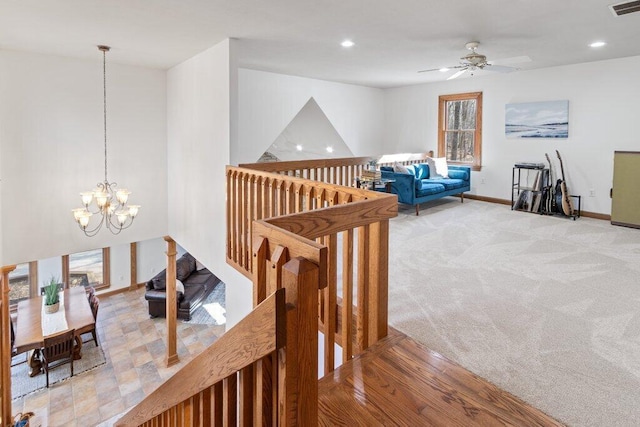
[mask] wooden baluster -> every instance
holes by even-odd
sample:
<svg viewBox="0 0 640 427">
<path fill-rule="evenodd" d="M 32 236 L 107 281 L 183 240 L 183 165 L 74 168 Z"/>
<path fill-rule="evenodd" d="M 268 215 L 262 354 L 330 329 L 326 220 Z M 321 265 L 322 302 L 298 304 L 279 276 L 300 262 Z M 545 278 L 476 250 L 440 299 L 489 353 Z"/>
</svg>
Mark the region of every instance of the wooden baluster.
<svg viewBox="0 0 640 427">
<path fill-rule="evenodd" d="M 328 246 L 328 285 L 324 290 L 324 311 L 323 315 L 324 323 L 324 340 L 325 344 L 324 361 L 324 374 L 326 375 L 334 370 L 335 362 L 335 335 L 337 327 L 337 238 L 337 234 L 332 234 L 325 239 L 325 245 Z M 337 192 L 328 196 L 328 202 L 329 206 L 334 206 L 338 201 Z"/>
<path fill-rule="evenodd" d="M 234 373 L 223 380 L 223 422 L 225 426 L 236 426 L 238 421 L 237 412 L 237 374 Z"/>
<path fill-rule="evenodd" d="M 227 230 L 227 245 L 226 250 L 228 259 L 233 259 L 232 254 L 233 247 L 232 245 L 233 223 L 232 216 L 233 198 L 233 194 L 232 177 L 233 171 L 227 169 L 227 187 L 226 191 L 227 197 L 226 216 Z"/>
<path fill-rule="evenodd" d="M 230 204 L 231 206 L 231 222 L 230 226 L 232 235 L 231 236 L 231 244 L 232 258 L 237 265 L 238 261 L 238 204 L 237 181 L 236 179 L 237 175 L 237 171 L 234 171 L 231 182 Z"/>
<path fill-rule="evenodd" d="M 252 427 L 254 424 L 253 414 L 254 412 L 254 365 L 249 365 L 249 366 L 241 370 L 239 374 L 240 389 L 239 404 L 239 426 Z"/>
<path fill-rule="evenodd" d="M 369 264 L 368 297 L 369 328 L 368 337 L 368 346 L 372 345 L 379 340 L 387 336 L 388 328 L 388 255 L 389 221 L 385 220 L 370 225 L 369 246 L 369 250 L 370 260 Z"/>
<path fill-rule="evenodd" d="M 248 219 L 249 213 L 247 209 L 247 188 L 246 173 L 239 173 L 240 189 L 240 204 L 239 208 L 240 218 L 239 224 L 240 228 L 238 231 L 240 247 L 240 263 L 245 269 L 249 267 L 249 262 L 247 259 L 247 254 L 248 242 L 247 234 L 249 230 L 248 223 Z"/>
<path fill-rule="evenodd" d="M 213 413 L 214 419 L 213 426 L 218 427 L 222 427 L 224 424 L 224 413 L 223 406 L 224 408 L 223 387 L 223 382 L 219 382 L 212 386 L 213 394 Z"/>
<path fill-rule="evenodd" d="M 253 274 L 253 307 L 255 307 L 267 297 L 267 270 L 268 240 L 262 237 L 258 236 L 253 238 L 253 246 L 254 250 L 253 257 L 254 261 L 253 262 L 254 267 Z"/>
<path fill-rule="evenodd" d="M 354 269 L 353 264 L 353 245 L 354 231 L 351 229 L 342 233 L 343 239 L 343 262 L 342 285 L 343 294 L 342 295 L 342 316 L 341 335 L 343 362 L 350 360 L 353 356 L 353 338 L 352 334 L 353 308 L 353 273 Z"/>
<path fill-rule="evenodd" d="M 202 410 L 202 427 L 211 426 L 213 423 L 213 419 L 212 412 L 213 414 L 212 395 L 212 391 L 211 386 L 201 392 L 202 400 L 201 404 Z"/>
<path fill-rule="evenodd" d="M 368 306 L 368 287 L 370 270 L 369 266 L 370 256 L 369 249 L 370 251 L 369 241 L 370 227 L 368 226 L 358 227 L 357 241 L 358 247 L 358 266 L 357 289 L 357 316 L 356 333 L 357 353 L 361 352 L 366 348 L 369 341 L 368 334 L 368 324 L 369 326 L 367 304 Z"/>
<path fill-rule="evenodd" d="M 318 286 L 319 274 L 317 265 L 299 256 L 287 262 L 283 269 L 283 284 L 286 290 L 285 296 L 288 309 L 287 313 L 286 332 L 287 342 L 285 347 L 279 351 L 279 420 L 282 425 L 299 426 L 306 426 L 317 425 L 318 419 L 318 352 L 316 308 L 318 303 Z"/>
<path fill-rule="evenodd" d="M 278 198 L 279 204 L 278 215 L 285 215 L 287 212 L 286 185 L 287 186 L 286 182 L 284 180 L 279 182 L 278 189 Z"/>
<path fill-rule="evenodd" d="M 337 238 L 337 234 L 333 234 L 327 237 L 326 244 L 328 247 L 328 285 L 324 290 L 324 331 L 325 351 L 324 364 L 324 374 L 326 375 L 334 370 L 335 362 L 335 335 L 337 327 Z"/>
</svg>

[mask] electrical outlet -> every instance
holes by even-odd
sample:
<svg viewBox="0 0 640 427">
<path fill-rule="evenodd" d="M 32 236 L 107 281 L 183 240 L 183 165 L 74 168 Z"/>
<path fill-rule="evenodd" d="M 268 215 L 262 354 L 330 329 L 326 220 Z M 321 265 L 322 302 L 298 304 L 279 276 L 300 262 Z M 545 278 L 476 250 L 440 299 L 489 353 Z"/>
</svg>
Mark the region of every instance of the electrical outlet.
<svg viewBox="0 0 640 427">
<path fill-rule="evenodd" d="M 591 197 L 595 197 L 595 191 L 594 189 L 590 189 L 589 192 L 589 196 Z"/>
<path fill-rule="evenodd" d="M 485 178 L 483 178 L 485 177 L 481 178 L 481 184 L 485 184 L 486 182 L 485 183 Z"/>
<path fill-rule="evenodd" d="M 120 275 L 122 276 L 119 276 L 119 280 L 122 282 L 124 280 L 124 276 Z"/>
</svg>

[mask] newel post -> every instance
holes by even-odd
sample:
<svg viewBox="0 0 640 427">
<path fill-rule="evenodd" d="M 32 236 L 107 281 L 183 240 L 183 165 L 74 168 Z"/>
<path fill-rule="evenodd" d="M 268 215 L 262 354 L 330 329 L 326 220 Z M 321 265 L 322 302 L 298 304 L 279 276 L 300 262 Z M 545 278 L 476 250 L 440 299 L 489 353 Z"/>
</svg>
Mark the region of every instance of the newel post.
<svg viewBox="0 0 640 427">
<path fill-rule="evenodd" d="M 302 426 L 317 425 L 318 416 L 318 298 L 319 270 L 317 265 L 302 257 L 297 257 L 287 262 L 283 267 L 282 276 L 286 302 L 286 346 L 279 352 L 279 415 L 282 425 L 291 426 Z"/>
<path fill-rule="evenodd" d="M 165 236 L 164 239 L 167 243 L 166 293 L 166 314 L 167 336 L 167 356 L 166 361 L 167 367 L 171 366 L 179 361 L 177 353 L 177 334 L 176 330 L 177 326 L 177 306 L 176 283 L 176 243 L 170 236 Z"/>
<path fill-rule="evenodd" d="M 1 333 L 0 358 L 1 362 L 0 369 L 0 383 L 2 391 L 0 397 L 1 401 L 0 406 L 0 426 L 12 426 L 11 387 L 11 347 L 10 328 L 9 299 L 9 273 L 15 269 L 15 265 L 1 267 L 2 279 L 0 282 L 1 289 L 0 320 Z"/>
</svg>

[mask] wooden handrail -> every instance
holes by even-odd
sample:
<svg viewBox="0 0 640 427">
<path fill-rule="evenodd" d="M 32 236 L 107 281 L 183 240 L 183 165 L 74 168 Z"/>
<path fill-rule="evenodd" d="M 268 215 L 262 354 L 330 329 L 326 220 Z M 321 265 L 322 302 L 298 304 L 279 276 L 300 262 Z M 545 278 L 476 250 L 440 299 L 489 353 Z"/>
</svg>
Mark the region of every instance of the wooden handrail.
<svg viewBox="0 0 640 427">
<path fill-rule="evenodd" d="M 208 349 L 196 357 L 172 377 L 119 420 L 116 426 L 139 426 L 186 402 L 185 396 L 189 396 L 189 400 L 212 388 L 214 399 L 221 397 L 222 382 L 234 374 L 284 346 L 286 341 L 285 306 L 285 290 L 278 290 L 258 306 L 235 326 L 227 332 Z M 227 408 L 226 411 L 235 411 L 235 408 Z M 205 398 L 201 395 L 200 400 Z"/>
</svg>

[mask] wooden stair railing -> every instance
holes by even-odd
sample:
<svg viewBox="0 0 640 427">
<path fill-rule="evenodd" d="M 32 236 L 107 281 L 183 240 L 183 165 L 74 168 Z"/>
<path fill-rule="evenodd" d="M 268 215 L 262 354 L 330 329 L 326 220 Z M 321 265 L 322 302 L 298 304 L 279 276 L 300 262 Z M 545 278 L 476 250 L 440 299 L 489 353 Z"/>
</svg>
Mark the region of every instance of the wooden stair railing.
<svg viewBox="0 0 640 427">
<path fill-rule="evenodd" d="M 253 164 L 254 170 L 227 166 L 227 239 L 227 262 L 249 277 L 255 278 L 257 239 L 264 238 L 273 239 L 278 236 L 276 246 L 281 245 L 291 250 L 291 239 L 315 240 L 318 244 L 327 248 L 327 263 L 319 265 L 320 282 L 319 325 L 324 341 L 323 374 L 333 371 L 335 363 L 334 347 L 336 343 L 342 346 L 342 362 L 346 361 L 386 335 L 387 327 L 388 249 L 388 220 L 397 215 L 397 199 L 395 195 L 299 178 L 286 174 L 262 172 Z M 279 163 L 265 163 L 266 167 L 276 170 L 291 168 L 313 171 L 313 168 L 297 167 L 295 162 L 285 162 L 284 166 Z M 259 288 L 254 279 L 254 303 L 261 300 L 259 295 L 266 295 L 268 291 Z M 355 312 L 356 322 L 342 322 L 338 330 L 338 310 L 342 318 L 352 318 Z M 311 162 L 314 167 L 327 161 Z M 273 255 L 273 244 L 268 255 Z M 298 254 L 307 257 L 305 253 Z"/>
<path fill-rule="evenodd" d="M 247 316 L 119 420 L 117 426 L 247 426 L 260 425 L 298 426 L 316 425 L 318 416 L 317 349 L 317 322 L 314 312 L 317 301 L 318 266 L 306 259 L 299 257 L 290 260 L 279 268 L 279 286 Z"/>
</svg>

